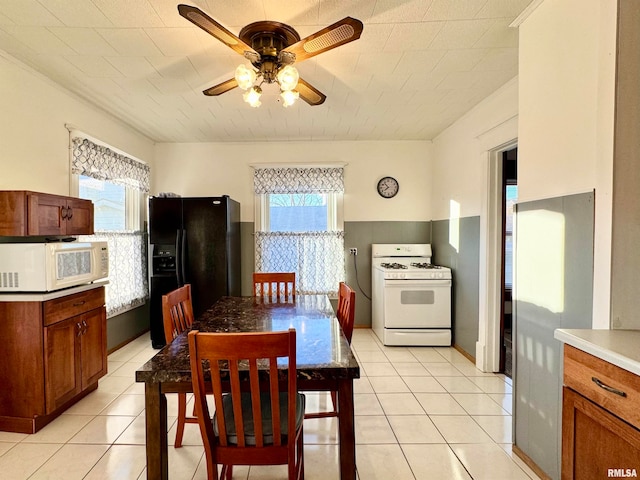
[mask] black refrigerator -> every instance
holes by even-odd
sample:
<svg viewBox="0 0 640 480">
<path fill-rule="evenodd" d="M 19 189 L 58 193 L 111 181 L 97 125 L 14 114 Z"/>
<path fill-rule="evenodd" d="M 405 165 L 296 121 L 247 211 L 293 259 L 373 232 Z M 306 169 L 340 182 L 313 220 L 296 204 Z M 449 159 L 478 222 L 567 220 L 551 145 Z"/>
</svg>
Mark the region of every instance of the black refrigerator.
<svg viewBox="0 0 640 480">
<path fill-rule="evenodd" d="M 185 284 L 191 284 L 193 307 L 196 318 L 220 298 L 227 295 L 236 296 L 241 295 L 240 242 L 240 204 L 227 196 L 217 197 L 151 197 L 149 201 L 149 237 L 152 260 L 150 284 L 150 331 L 153 348 L 160 348 L 165 345 L 161 304 L 163 295 Z"/>
</svg>

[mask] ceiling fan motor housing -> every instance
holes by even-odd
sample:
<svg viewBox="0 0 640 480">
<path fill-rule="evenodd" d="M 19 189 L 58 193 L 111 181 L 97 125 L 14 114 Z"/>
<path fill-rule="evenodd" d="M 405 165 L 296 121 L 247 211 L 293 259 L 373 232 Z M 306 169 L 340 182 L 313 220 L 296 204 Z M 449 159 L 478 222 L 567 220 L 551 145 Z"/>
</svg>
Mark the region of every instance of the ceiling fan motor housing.
<svg viewBox="0 0 640 480">
<path fill-rule="evenodd" d="M 279 57 L 279 53 L 288 46 L 300 41 L 300 37 L 296 30 L 288 25 L 279 22 L 271 21 L 260 21 L 249 24 L 242 29 L 239 34 L 239 38 L 252 47 L 261 57 L 251 62 L 260 72 L 267 83 L 271 83 L 276 82 L 276 75 L 278 70 L 285 62 Z"/>
</svg>

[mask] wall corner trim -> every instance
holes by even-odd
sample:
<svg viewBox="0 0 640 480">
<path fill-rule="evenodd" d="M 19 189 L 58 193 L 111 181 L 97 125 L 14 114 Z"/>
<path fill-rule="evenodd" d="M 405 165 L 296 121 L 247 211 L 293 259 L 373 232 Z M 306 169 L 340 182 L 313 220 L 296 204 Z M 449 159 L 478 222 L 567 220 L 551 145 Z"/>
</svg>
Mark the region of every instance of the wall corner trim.
<svg viewBox="0 0 640 480">
<path fill-rule="evenodd" d="M 544 0 L 533 0 L 509 26 L 513 28 L 517 28 L 538 8 L 542 4 Z"/>
</svg>

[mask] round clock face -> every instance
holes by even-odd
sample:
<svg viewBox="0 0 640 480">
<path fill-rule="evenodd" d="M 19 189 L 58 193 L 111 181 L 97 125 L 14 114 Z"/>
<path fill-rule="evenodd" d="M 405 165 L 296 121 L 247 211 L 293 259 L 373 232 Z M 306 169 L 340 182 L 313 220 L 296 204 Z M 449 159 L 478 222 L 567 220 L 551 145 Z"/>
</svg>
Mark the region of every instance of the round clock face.
<svg viewBox="0 0 640 480">
<path fill-rule="evenodd" d="M 397 180 L 391 177 L 384 177 L 378 182 L 377 186 L 377 190 L 380 195 L 384 198 L 392 198 L 398 193 L 399 189 L 399 185 Z"/>
</svg>

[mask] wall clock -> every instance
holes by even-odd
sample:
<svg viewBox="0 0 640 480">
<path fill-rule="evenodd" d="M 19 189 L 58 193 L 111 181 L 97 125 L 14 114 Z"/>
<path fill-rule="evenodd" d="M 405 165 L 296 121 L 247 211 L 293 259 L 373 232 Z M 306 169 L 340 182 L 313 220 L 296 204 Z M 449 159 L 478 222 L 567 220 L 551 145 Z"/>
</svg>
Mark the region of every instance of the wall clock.
<svg viewBox="0 0 640 480">
<path fill-rule="evenodd" d="M 379 180 L 377 187 L 377 192 L 384 198 L 392 198 L 398 193 L 399 189 L 399 184 L 397 180 L 392 177 L 386 176 Z"/>
</svg>

